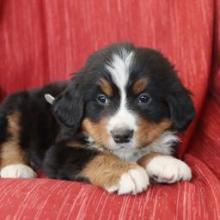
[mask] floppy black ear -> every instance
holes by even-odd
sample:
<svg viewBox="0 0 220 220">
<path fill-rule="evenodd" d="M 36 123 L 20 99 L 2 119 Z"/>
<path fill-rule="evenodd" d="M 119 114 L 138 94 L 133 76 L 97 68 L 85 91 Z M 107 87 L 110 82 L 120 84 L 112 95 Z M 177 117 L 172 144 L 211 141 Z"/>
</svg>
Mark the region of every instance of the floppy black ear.
<svg viewBox="0 0 220 220">
<path fill-rule="evenodd" d="M 53 110 L 54 114 L 58 121 L 62 122 L 61 123 L 67 127 L 71 128 L 75 131 L 79 128 L 81 120 L 83 115 L 84 105 L 83 96 L 80 88 L 79 81 L 80 80 L 73 80 L 68 86 L 64 92 L 54 101 L 53 106 Z"/>
<path fill-rule="evenodd" d="M 174 91 L 168 96 L 167 100 L 170 111 L 171 121 L 172 119 L 173 124 L 173 128 L 178 131 L 184 131 L 189 125 L 195 116 L 195 111 L 191 97 L 191 93 L 186 89 L 182 86 L 178 85 L 180 86 L 174 93 Z"/>
</svg>

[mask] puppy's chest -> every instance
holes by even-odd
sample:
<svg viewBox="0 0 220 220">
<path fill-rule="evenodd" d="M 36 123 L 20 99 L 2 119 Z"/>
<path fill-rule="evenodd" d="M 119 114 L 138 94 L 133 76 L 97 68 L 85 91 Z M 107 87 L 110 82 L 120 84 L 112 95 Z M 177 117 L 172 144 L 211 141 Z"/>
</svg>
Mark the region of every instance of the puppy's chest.
<svg viewBox="0 0 220 220">
<path fill-rule="evenodd" d="M 167 155 L 172 155 L 173 153 L 174 140 L 170 141 L 172 142 L 166 143 L 162 143 L 158 141 L 154 142 L 151 144 L 145 147 L 141 148 L 131 148 L 133 149 L 124 148 L 117 150 L 113 150 L 112 153 L 116 155 L 120 158 L 124 160 L 135 162 L 142 157 L 147 154 L 152 153 L 150 152 L 155 152 Z M 176 139 L 175 141 L 177 141 Z"/>
<path fill-rule="evenodd" d="M 141 158 L 143 156 L 151 152 L 151 149 L 149 147 L 145 147 L 141 149 L 128 149 L 124 148 L 119 150 L 114 150 L 111 152 L 123 160 L 129 161 L 133 161 L 134 162 Z"/>
</svg>

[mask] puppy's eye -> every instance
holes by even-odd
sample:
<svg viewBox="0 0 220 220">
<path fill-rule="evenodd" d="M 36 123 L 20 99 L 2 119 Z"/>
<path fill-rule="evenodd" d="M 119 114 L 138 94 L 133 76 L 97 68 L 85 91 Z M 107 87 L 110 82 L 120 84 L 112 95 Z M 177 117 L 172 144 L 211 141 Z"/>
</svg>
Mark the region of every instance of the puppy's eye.
<svg viewBox="0 0 220 220">
<path fill-rule="evenodd" d="M 143 93 L 139 95 L 138 98 L 138 103 L 142 105 L 149 104 L 151 102 L 151 98 L 149 94 L 145 93 Z"/>
<path fill-rule="evenodd" d="M 109 100 L 108 99 L 104 94 L 99 94 L 97 97 L 97 102 L 102 105 L 107 105 Z"/>
</svg>

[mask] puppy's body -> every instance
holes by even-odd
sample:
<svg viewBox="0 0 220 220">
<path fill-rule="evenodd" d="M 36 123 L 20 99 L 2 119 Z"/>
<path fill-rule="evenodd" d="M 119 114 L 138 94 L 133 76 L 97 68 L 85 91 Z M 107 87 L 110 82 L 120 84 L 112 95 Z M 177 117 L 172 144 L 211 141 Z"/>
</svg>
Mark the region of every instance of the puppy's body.
<svg viewBox="0 0 220 220">
<path fill-rule="evenodd" d="M 42 168 L 43 160 L 45 152 L 50 146 L 54 144 L 57 136 L 60 130 L 60 127 L 52 113 L 52 106 L 46 102 L 44 97 L 45 93 L 49 93 L 56 96 L 62 92 L 65 88 L 68 83 L 64 82 L 62 83 L 57 83 L 49 85 L 43 88 L 38 89 L 29 91 L 22 91 L 14 94 L 10 96 L 3 102 L 1 106 L 0 117 L 1 143 L 1 151 L 5 152 L 4 151 L 4 144 L 8 141 L 12 139 L 12 142 L 16 143 L 21 150 L 25 152 L 25 158 L 30 162 L 37 168 Z M 5 155 L 1 155 L 2 160 L 4 156 Z"/>
<path fill-rule="evenodd" d="M 187 180 L 191 178 L 191 172 L 185 163 L 170 156 L 173 152 L 178 139 L 175 133 L 186 129 L 194 115 L 194 110 L 190 96 L 177 77 L 171 64 L 158 52 L 150 49 L 136 48 L 130 44 L 116 44 L 97 52 L 88 59 L 87 63 L 70 81 L 52 84 L 40 89 L 13 94 L 2 103 L 0 111 L 1 174 L 2 177 L 34 177 L 35 173 L 30 167 L 34 169 L 43 169 L 49 177 L 62 179 L 87 181 L 104 188 L 111 192 L 116 191 L 120 194 L 129 193 L 137 193 L 143 191 L 149 183 L 149 176 L 160 182 L 171 183 L 183 179 Z M 51 104 L 46 101 L 45 93 L 55 97 L 55 101 Z"/>
</svg>

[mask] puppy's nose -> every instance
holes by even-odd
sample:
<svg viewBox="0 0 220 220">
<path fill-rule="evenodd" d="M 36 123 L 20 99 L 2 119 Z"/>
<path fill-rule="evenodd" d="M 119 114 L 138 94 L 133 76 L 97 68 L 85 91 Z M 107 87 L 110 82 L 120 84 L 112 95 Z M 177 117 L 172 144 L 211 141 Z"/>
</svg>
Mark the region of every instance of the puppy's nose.
<svg viewBox="0 0 220 220">
<path fill-rule="evenodd" d="M 128 143 L 133 136 L 134 131 L 129 129 L 123 129 L 119 128 L 121 129 L 115 129 L 111 131 L 112 136 L 115 142 L 118 143 Z"/>
</svg>

